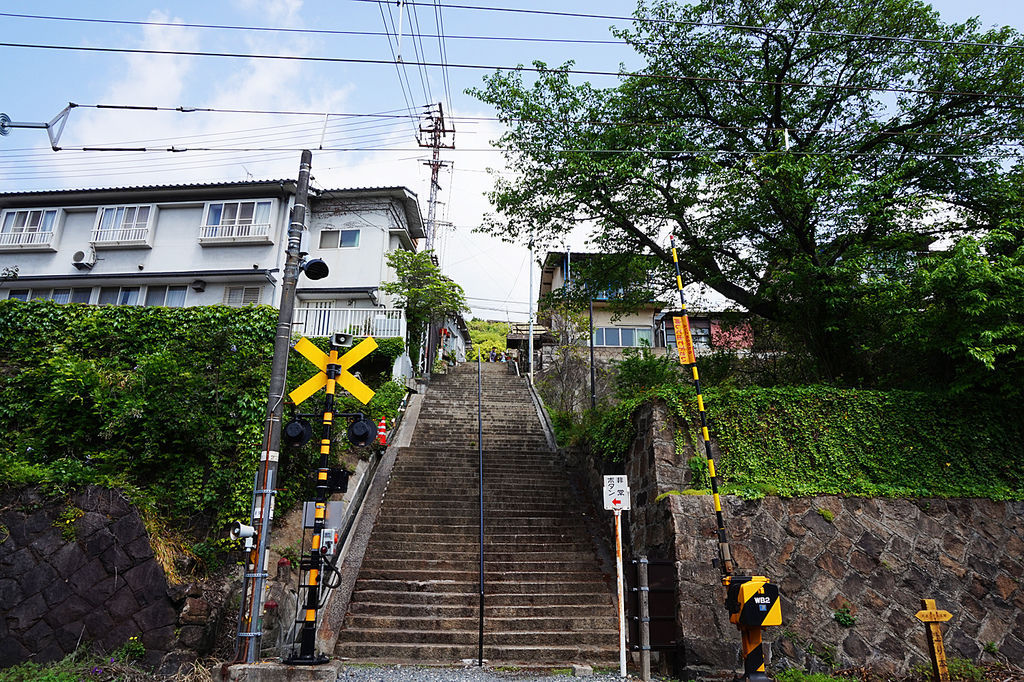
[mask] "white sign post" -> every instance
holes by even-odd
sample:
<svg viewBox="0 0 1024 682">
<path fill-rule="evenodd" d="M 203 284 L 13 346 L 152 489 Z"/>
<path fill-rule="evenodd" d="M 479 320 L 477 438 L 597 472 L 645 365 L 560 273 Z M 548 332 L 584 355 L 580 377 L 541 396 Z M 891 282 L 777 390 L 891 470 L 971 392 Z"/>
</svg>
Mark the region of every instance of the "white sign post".
<svg viewBox="0 0 1024 682">
<path fill-rule="evenodd" d="M 618 616 L 620 653 L 620 677 L 626 678 L 626 656 L 623 571 L 622 562 L 621 523 L 621 511 L 630 509 L 630 492 L 626 476 L 622 475 L 604 476 L 604 509 L 613 511 L 615 523 L 616 560 L 617 578 Z"/>
</svg>

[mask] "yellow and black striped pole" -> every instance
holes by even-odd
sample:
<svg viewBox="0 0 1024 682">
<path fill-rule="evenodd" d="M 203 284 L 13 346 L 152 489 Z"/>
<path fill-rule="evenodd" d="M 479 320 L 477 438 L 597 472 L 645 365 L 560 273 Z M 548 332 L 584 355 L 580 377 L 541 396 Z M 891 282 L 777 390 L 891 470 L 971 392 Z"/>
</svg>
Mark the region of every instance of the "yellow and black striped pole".
<svg viewBox="0 0 1024 682">
<path fill-rule="evenodd" d="M 719 551 L 719 565 L 723 576 L 731 575 L 734 569 L 734 565 L 726 533 L 719 490 L 719 481 L 716 471 L 699 377 L 688 317 L 685 297 L 674 236 L 671 236 L 671 248 L 682 314 L 674 319 L 676 341 L 681 364 L 690 367 L 696 392 L 701 431 L 708 467 L 716 516 Z"/>
<path fill-rule="evenodd" d="M 696 391 L 701 430 L 709 472 L 716 516 L 720 566 L 723 584 L 727 590 L 726 604 L 730 612 L 730 621 L 737 625 L 741 634 L 741 651 L 744 662 L 744 680 L 751 682 L 767 682 L 761 631 L 762 626 L 781 624 L 781 605 L 778 588 L 763 576 L 732 576 L 735 567 L 725 529 L 717 476 L 693 344 L 675 240 L 672 235 L 671 247 L 682 314 L 673 320 L 681 364 L 691 367 L 694 386 Z"/>
<path fill-rule="evenodd" d="M 315 491 L 314 514 L 310 554 L 301 562 L 300 568 L 306 571 L 306 580 L 304 584 L 306 599 L 297 616 L 297 621 L 301 623 L 299 638 L 300 647 L 298 655 L 291 657 L 284 662 L 291 664 L 317 664 L 326 662 L 327 656 L 317 656 L 315 649 L 317 613 L 320 605 L 321 591 L 321 579 L 324 560 L 321 550 L 326 518 L 326 504 L 330 494 L 329 473 L 329 460 L 338 376 L 342 370 L 339 360 L 339 348 L 332 340 L 325 369 L 326 377 L 326 393 L 323 416 L 319 466 Z"/>
</svg>

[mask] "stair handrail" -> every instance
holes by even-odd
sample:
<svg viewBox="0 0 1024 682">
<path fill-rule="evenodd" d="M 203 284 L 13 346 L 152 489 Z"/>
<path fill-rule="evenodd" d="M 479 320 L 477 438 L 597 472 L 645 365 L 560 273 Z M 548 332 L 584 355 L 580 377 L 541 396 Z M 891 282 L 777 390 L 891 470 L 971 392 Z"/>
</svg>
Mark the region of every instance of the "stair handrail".
<svg viewBox="0 0 1024 682">
<path fill-rule="evenodd" d="M 482 426 L 482 365 L 479 353 L 477 357 L 478 373 L 478 450 L 479 472 L 479 521 L 480 525 L 479 548 L 479 619 L 478 642 L 478 666 L 482 668 L 483 662 L 484 605 L 485 594 L 484 571 L 484 486 Z"/>
</svg>

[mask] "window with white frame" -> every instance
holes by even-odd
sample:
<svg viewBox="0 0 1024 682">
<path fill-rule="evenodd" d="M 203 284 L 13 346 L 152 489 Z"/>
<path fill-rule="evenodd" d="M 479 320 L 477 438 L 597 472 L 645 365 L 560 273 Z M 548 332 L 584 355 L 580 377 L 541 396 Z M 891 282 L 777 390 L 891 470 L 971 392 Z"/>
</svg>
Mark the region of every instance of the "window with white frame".
<svg viewBox="0 0 1024 682">
<path fill-rule="evenodd" d="M 255 305 L 261 302 L 262 286 L 230 286 L 225 288 L 224 304 L 233 307 L 239 307 L 249 305 Z"/>
<path fill-rule="evenodd" d="M 126 205 L 99 208 L 97 215 L 97 222 L 92 235 L 92 241 L 99 243 L 108 242 L 141 241 L 147 240 L 149 234 L 151 214 L 153 214 L 152 207 L 147 205 L 135 206 Z"/>
<path fill-rule="evenodd" d="M 101 287 L 98 302 L 99 305 L 139 305 L 140 287 Z"/>
<path fill-rule="evenodd" d="M 8 298 L 16 300 L 25 301 L 29 300 L 30 294 L 31 293 L 29 289 L 13 289 L 9 291 Z"/>
<path fill-rule="evenodd" d="M 29 209 L 25 210 L 11 210 L 4 213 L 2 227 L 0 227 L 0 245 L 47 245 L 51 243 L 58 213 L 58 209 Z"/>
<path fill-rule="evenodd" d="M 187 286 L 182 285 L 180 286 L 147 286 L 145 305 L 150 306 L 177 307 L 184 307 Z"/>
<path fill-rule="evenodd" d="M 651 327 L 599 327 L 594 330 L 594 346 L 635 347 L 644 345 L 653 346 L 653 333 Z"/>
<path fill-rule="evenodd" d="M 319 244 L 319 248 L 323 249 L 344 248 L 353 248 L 359 246 L 360 229 L 347 229 L 345 230 L 322 230 L 320 233 Z"/>
<path fill-rule="evenodd" d="M 263 237 L 269 235 L 271 218 L 272 200 L 254 201 L 218 202 L 208 204 L 202 232 L 202 237 Z"/>
</svg>

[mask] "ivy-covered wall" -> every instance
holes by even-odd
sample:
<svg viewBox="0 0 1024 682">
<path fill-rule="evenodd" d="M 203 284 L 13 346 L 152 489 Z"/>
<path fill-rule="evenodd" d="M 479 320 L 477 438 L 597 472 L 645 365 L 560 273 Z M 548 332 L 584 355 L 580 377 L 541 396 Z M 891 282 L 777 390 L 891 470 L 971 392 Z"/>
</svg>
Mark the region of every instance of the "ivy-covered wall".
<svg viewBox="0 0 1024 682">
<path fill-rule="evenodd" d="M 201 535 L 248 514 L 265 415 L 267 391 L 278 311 L 268 306 L 233 308 L 221 306 L 181 308 L 63 305 L 41 300 L 26 302 L 0 300 L 0 428 L 7 436 L 0 445 L 0 478 L 7 484 L 40 484 L 58 490 L 92 483 L 125 490 L 146 516 Z M 358 406 L 375 418 L 392 417 L 405 390 L 389 380 L 392 362 L 402 350 L 401 339 L 381 339 L 379 349 L 359 364 L 363 379 L 379 391 L 368 407 Z M 308 474 L 312 448 L 285 453 L 278 507 L 282 510 L 301 497 Z M 289 391 L 313 374 L 313 368 L 296 352 L 290 358 Z M 316 396 L 301 407 L 314 412 L 318 406 Z M 342 409 L 356 408 L 355 400 L 342 400 Z M 196 547 L 202 559 L 204 544 Z"/>
<path fill-rule="evenodd" d="M 825 494 L 894 497 L 978 497 L 999 500 L 1024 500 L 1024 406 L 996 397 L 984 395 L 842 389 L 822 386 L 708 390 L 703 394 L 724 491 L 750 499 L 771 495 L 791 496 Z M 686 385 L 666 384 L 638 392 L 614 406 L 591 431 L 595 453 L 610 460 L 622 460 L 636 433 L 634 415 L 639 407 L 653 400 L 664 400 L 678 423 L 677 448 L 690 462 L 689 475 L 673 484 L 682 489 L 709 490 L 694 390 Z"/>
</svg>

